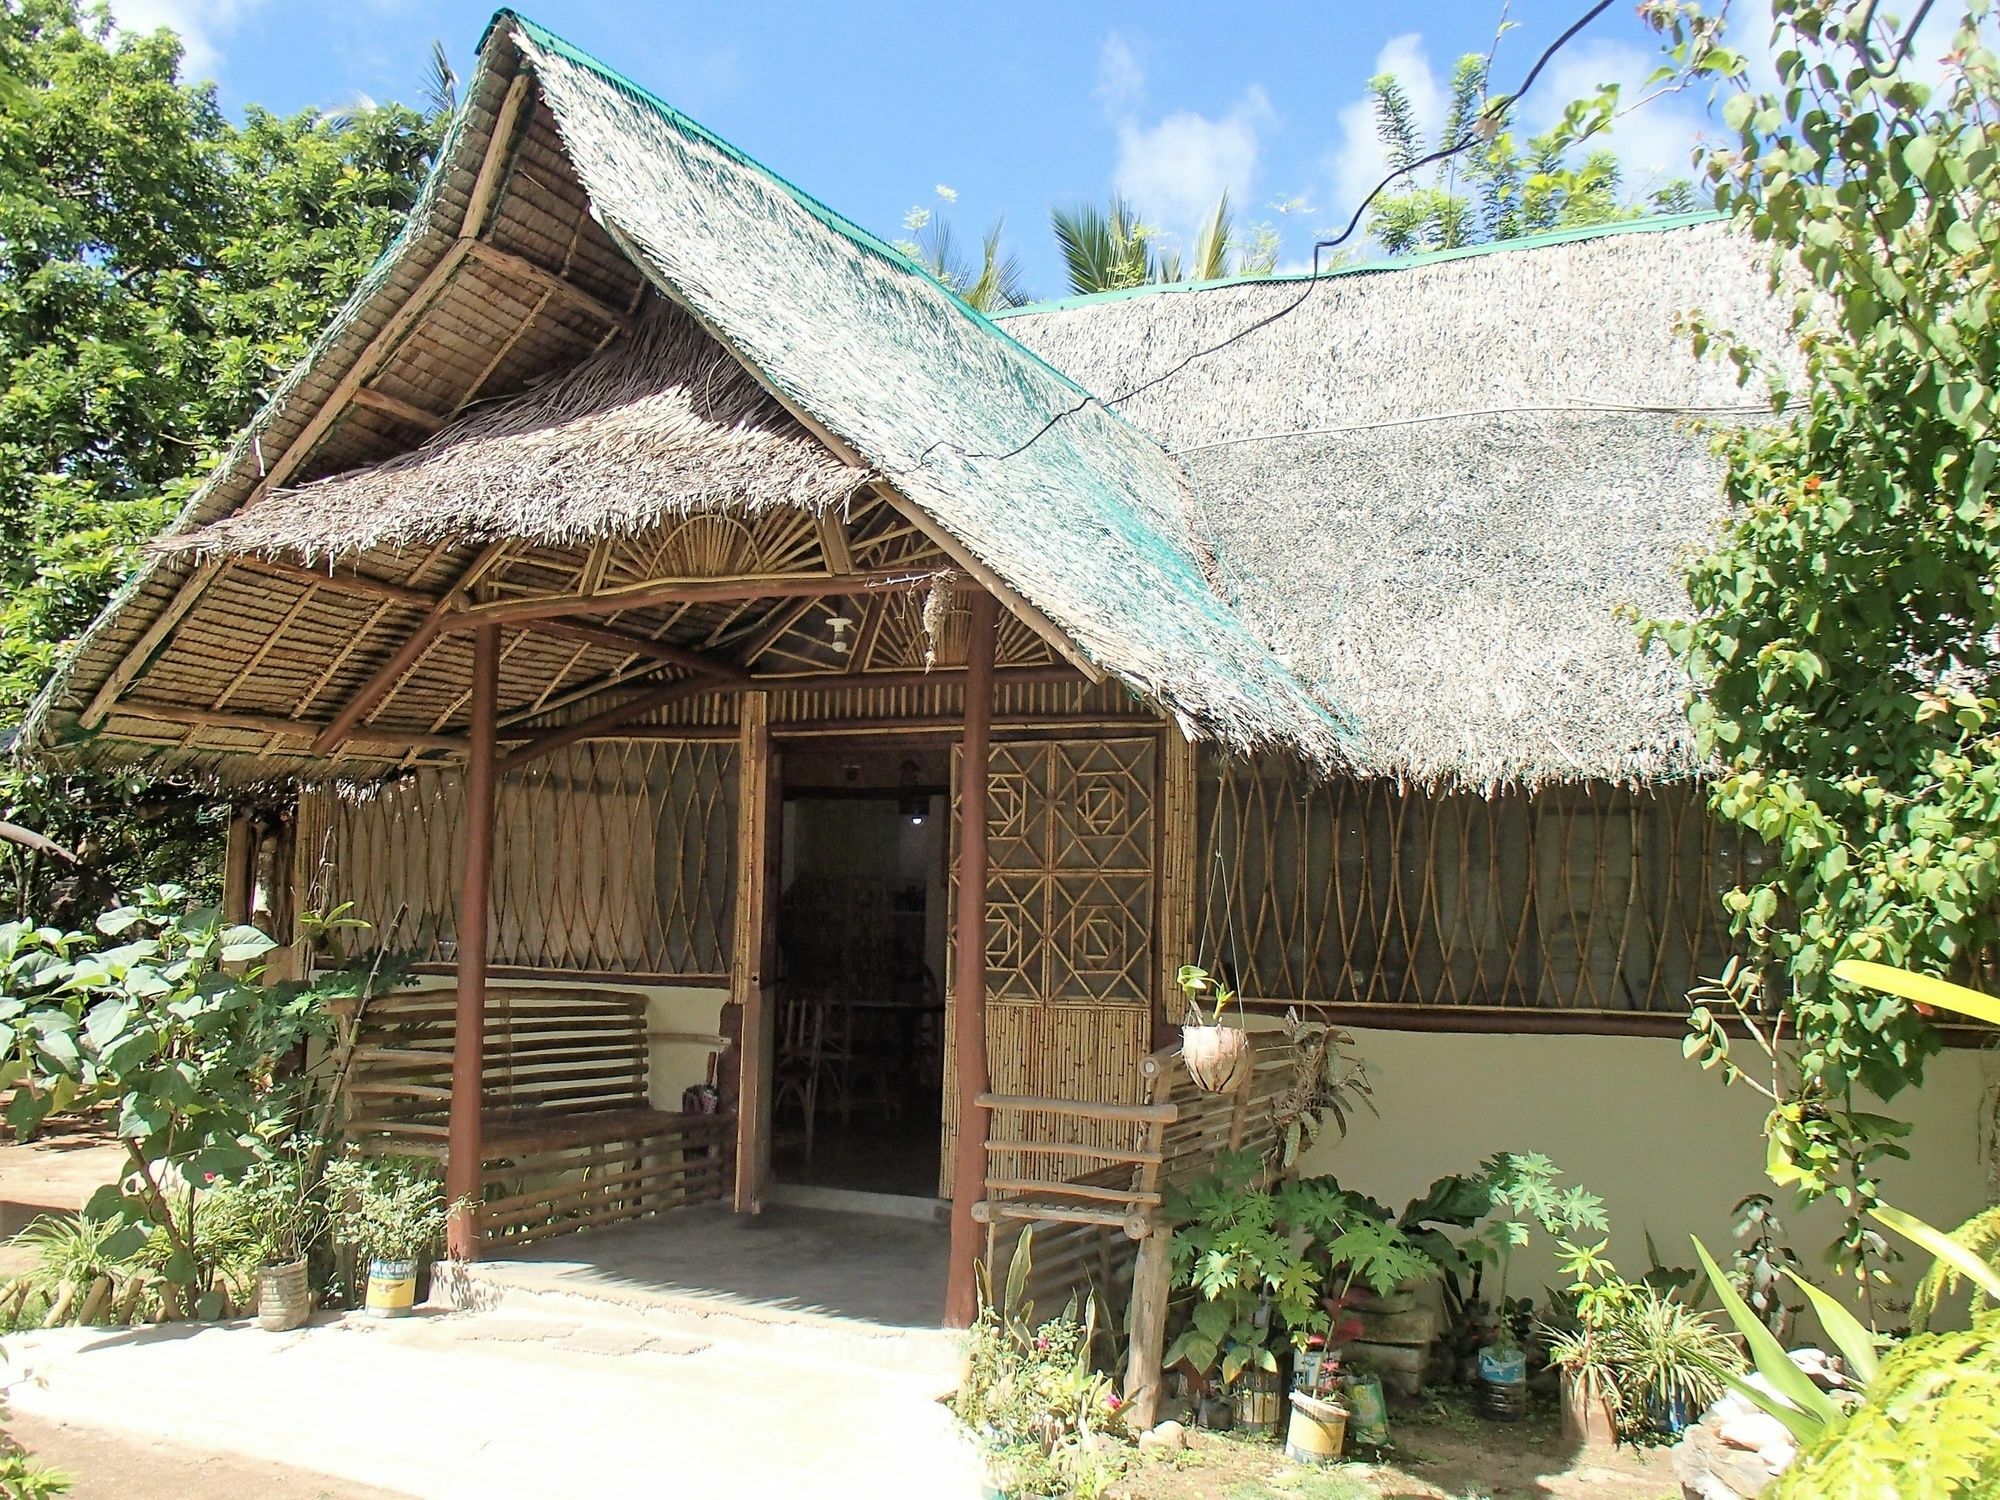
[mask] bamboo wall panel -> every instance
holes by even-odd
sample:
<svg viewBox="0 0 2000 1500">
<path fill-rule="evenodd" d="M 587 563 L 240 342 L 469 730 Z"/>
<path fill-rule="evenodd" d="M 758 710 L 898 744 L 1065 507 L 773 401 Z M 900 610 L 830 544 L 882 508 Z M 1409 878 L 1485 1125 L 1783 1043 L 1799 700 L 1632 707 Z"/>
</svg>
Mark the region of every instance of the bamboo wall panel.
<svg viewBox="0 0 2000 1500">
<path fill-rule="evenodd" d="M 1198 788 L 1197 927 L 1204 962 L 1233 970 L 1250 999 L 1434 1007 L 1506 1007 L 1606 1013 L 1679 1013 L 1694 981 L 1718 973 L 1731 952 L 1719 894 L 1755 871 L 1755 845 L 1707 816 L 1697 789 L 1677 786 L 1640 790 L 1585 784 L 1491 797 L 1400 791 L 1389 782 L 1338 780 L 1316 785 L 1302 769 L 1281 761 L 1229 762 L 1202 759 Z"/>
<path fill-rule="evenodd" d="M 1135 1102 L 1142 1097 L 1141 1062 L 1150 1049 L 1153 987 L 1156 979 L 1158 739 L 995 741 L 990 754 L 987 931 L 988 956 L 987 1035 L 990 1092 L 1096 1102 Z M 990 1163 L 996 1175 L 1070 1175 L 1094 1164 L 1010 1153 Z M 1116 1145 L 1104 1123 L 1070 1119 L 1037 1121 L 1050 1142 Z M 948 1197 L 957 1121 L 947 1113 L 941 1191 Z M 944 1097 L 949 1111 L 957 1097 L 949 1047 Z M 948 992 L 947 1039 L 957 996 Z M 952 781 L 960 783 L 956 753 Z"/>
<path fill-rule="evenodd" d="M 527 968 L 713 979 L 727 972 L 731 932 L 736 785 L 734 745 L 718 741 L 601 741 L 564 750 L 502 781 L 497 800 L 491 962 Z M 358 801 L 322 794 L 329 824 L 318 881 L 328 905 L 348 900 L 376 929 L 369 941 L 414 948 L 417 961 L 450 962 L 456 950 L 456 890 L 462 841 L 462 796 L 456 772 L 422 771 Z"/>
</svg>

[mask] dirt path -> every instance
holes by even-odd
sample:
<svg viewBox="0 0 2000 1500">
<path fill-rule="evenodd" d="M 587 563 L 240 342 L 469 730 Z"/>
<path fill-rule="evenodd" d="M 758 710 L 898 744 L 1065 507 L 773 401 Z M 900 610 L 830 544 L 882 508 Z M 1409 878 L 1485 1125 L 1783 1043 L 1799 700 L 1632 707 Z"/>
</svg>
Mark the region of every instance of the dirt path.
<svg viewBox="0 0 2000 1500">
<path fill-rule="evenodd" d="M 203 1451 L 98 1428 L 15 1415 L 6 1422 L 6 1435 L 24 1448 L 38 1464 L 64 1471 L 73 1478 L 72 1500 L 404 1500 L 395 1493 L 236 1454 Z"/>
</svg>

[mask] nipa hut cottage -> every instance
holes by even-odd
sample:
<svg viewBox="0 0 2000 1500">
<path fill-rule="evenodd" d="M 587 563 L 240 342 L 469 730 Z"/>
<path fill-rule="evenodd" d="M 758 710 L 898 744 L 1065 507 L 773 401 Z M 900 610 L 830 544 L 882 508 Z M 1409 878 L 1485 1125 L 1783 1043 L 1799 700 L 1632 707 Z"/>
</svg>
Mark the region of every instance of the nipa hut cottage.
<svg viewBox="0 0 2000 1500">
<path fill-rule="evenodd" d="M 1693 306 L 1768 346 L 1785 336 L 1753 255 L 1720 222 L 1672 218 L 1326 275 L 1137 290 L 980 317 L 891 248 L 594 59 L 502 11 L 411 222 L 49 687 L 29 728 L 44 757 L 188 773 L 235 792 L 231 898 L 288 933 L 293 913 L 348 902 L 430 979 L 359 1022 L 349 1131 L 370 1148 L 433 1152 L 481 1211 L 453 1229 L 464 1256 L 706 1199 L 752 1214 L 801 1185 L 950 1203 L 949 1269 L 925 1295 L 957 1322 L 971 1313 L 974 1257 L 1036 1225 L 1038 1276 L 1137 1281 L 1134 1351 L 1158 1350 L 1161 1190 L 1231 1145 L 1264 1141 L 1285 1065 L 1273 1047 L 1236 1095 L 1200 1096 L 1177 1067 L 1177 967 L 1197 960 L 1235 975 L 1253 1012 L 1317 1006 L 1356 1031 L 1380 1112 L 1311 1160 L 1386 1198 L 1501 1149 L 1542 1149 L 1607 1196 L 1629 1233 L 1710 1232 L 1759 1175 L 1753 1106 L 1678 1060 L 1684 993 L 1728 953 L 1715 894 L 1759 855 L 1705 818 L 1675 671 L 1637 649 L 1627 616 L 1678 608 L 1677 560 L 1717 524 L 1718 470 L 1700 425 L 1748 418 L 1759 396 L 1691 355 L 1678 321 Z M 1976 1199 L 1977 1059 L 1941 1063 L 1904 1202 L 1947 1223 Z"/>
</svg>

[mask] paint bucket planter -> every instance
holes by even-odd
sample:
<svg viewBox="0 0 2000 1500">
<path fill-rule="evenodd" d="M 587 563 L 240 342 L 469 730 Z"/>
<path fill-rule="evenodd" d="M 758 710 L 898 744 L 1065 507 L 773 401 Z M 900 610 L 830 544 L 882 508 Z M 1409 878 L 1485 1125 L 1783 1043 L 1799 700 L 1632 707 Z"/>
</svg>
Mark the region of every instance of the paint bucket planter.
<svg viewBox="0 0 2000 1500">
<path fill-rule="evenodd" d="M 1199 1089 L 1211 1093 L 1229 1093 L 1239 1087 L 1252 1060 L 1248 1034 L 1238 1027 L 1190 1026 L 1183 1028 L 1181 1054 L 1192 1080 Z"/>
<path fill-rule="evenodd" d="M 1295 1390 L 1289 1396 L 1291 1410 L 1286 1436 L 1285 1450 L 1287 1457 L 1297 1462 L 1316 1464 L 1339 1460 L 1344 1447 L 1348 1416 L 1347 1410 L 1338 1404 Z"/>
<path fill-rule="evenodd" d="M 1254 1435 L 1270 1435 L 1277 1430 L 1281 1403 L 1279 1378 L 1275 1372 L 1257 1370 L 1245 1372 L 1235 1394 L 1235 1425 L 1237 1430 Z"/>
<path fill-rule="evenodd" d="M 300 1258 L 289 1262 L 264 1265 L 259 1269 L 257 1287 L 257 1321 L 259 1327 L 268 1331 L 289 1331 L 304 1326 L 312 1310 L 306 1259 Z"/>
<path fill-rule="evenodd" d="M 414 1307 L 418 1266 L 416 1261 L 377 1258 L 370 1261 L 365 1307 L 366 1314 L 371 1317 L 398 1317 L 410 1315 Z"/>
</svg>

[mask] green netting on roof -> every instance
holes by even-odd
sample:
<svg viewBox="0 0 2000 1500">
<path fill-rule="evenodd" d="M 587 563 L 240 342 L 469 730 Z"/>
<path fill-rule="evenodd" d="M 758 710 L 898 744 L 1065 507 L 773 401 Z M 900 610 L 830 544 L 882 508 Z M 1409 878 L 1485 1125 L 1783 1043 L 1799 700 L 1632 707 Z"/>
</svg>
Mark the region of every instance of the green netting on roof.
<svg viewBox="0 0 2000 1500">
<path fill-rule="evenodd" d="M 848 444 L 1101 663 L 1188 724 L 1238 746 L 1288 745 L 1325 764 L 1340 760 L 1341 726 L 1280 665 L 1210 588 L 1189 542 L 1186 475 L 1156 444 L 1088 399 L 1077 386 L 976 315 L 911 262 L 615 73 L 541 29 L 504 12 L 495 20 L 529 59 L 597 213 L 663 288 L 698 314 L 782 395 Z"/>
</svg>

